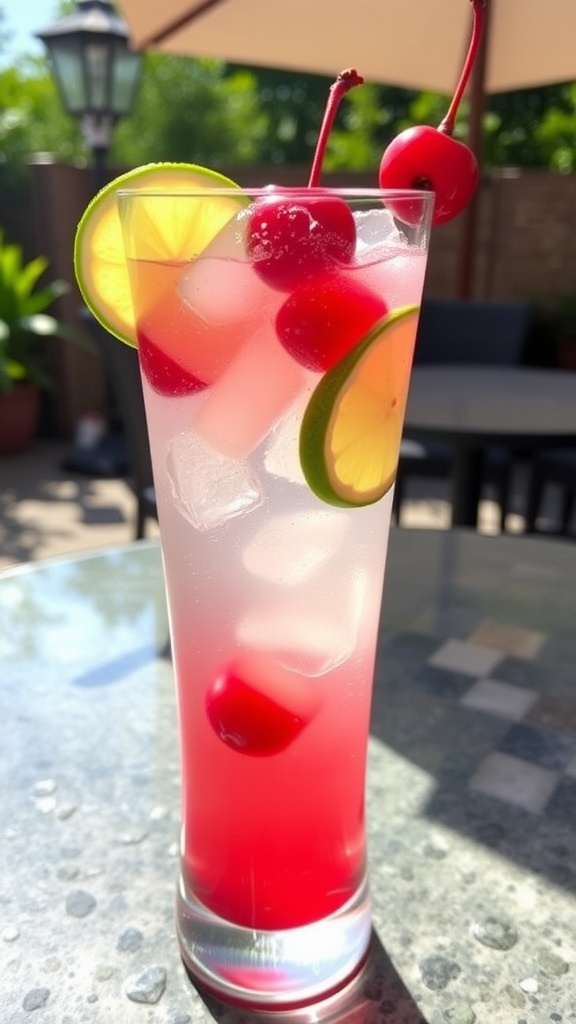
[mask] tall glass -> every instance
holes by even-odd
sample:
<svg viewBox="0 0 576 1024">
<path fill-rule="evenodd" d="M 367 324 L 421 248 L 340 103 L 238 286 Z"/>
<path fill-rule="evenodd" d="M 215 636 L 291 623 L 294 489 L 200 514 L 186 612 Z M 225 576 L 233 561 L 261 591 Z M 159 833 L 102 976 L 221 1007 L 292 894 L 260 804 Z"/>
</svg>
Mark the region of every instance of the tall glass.
<svg viewBox="0 0 576 1024">
<path fill-rule="evenodd" d="M 304 238 L 286 269 L 292 282 L 273 280 L 254 263 L 263 255 L 246 243 L 251 204 L 265 200 L 267 192 L 209 189 L 226 223 L 204 249 L 185 260 L 160 261 L 152 243 L 151 223 L 197 224 L 208 212 L 206 191 L 178 196 L 129 191 L 119 192 L 119 207 L 130 274 L 159 515 L 179 713 L 182 783 L 182 839 L 177 924 L 183 959 L 194 976 L 213 992 L 232 1000 L 272 1009 L 311 1001 L 343 984 L 363 962 L 371 934 L 364 811 L 365 771 L 374 661 L 392 501 L 392 486 L 380 500 L 359 507 L 330 475 L 325 416 L 302 423 L 307 409 L 319 407 L 316 388 L 347 356 L 364 339 L 388 312 L 420 304 L 424 279 L 432 197 L 421 193 L 388 193 L 377 190 L 320 192 L 345 202 L 353 212 L 357 235 L 354 252 L 325 266 Z M 377 430 L 369 416 L 354 443 L 382 450 L 392 483 L 398 455 L 417 319 L 410 315 L 405 329 L 373 333 L 380 353 L 367 373 L 375 382 Z M 363 415 L 371 398 L 357 400 L 354 371 L 342 376 L 334 405 L 346 392 Z M 312 192 L 288 190 L 290 201 L 308 203 Z"/>
</svg>

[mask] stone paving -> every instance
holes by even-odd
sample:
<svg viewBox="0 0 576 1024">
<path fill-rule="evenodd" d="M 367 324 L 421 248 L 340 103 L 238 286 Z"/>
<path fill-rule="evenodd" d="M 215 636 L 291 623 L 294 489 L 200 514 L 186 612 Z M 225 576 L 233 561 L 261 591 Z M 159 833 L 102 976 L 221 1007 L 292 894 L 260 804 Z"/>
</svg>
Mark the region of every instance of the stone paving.
<svg viewBox="0 0 576 1024">
<path fill-rule="evenodd" d="M 19 563 L 85 550 L 128 542 L 134 537 L 135 500 L 127 481 L 123 479 L 94 478 L 66 471 L 61 467 L 72 447 L 62 442 L 38 440 L 30 452 L 19 456 L 0 458 L 0 568 Z M 157 527 L 152 522 L 148 527 L 148 536 L 157 535 Z"/>
<path fill-rule="evenodd" d="M 65 442 L 39 439 L 30 452 L 20 456 L 0 457 L 0 568 L 24 562 L 128 542 L 134 537 L 135 500 L 126 479 L 95 478 L 63 470 L 62 466 L 72 447 Z M 444 480 L 411 480 L 407 487 L 407 498 L 402 513 L 402 526 L 409 528 L 449 528 L 448 485 Z M 507 529 L 515 533 L 523 530 L 524 479 L 519 472 L 513 496 L 513 510 L 508 518 Z M 481 506 L 481 532 L 497 532 L 497 510 L 488 493 Z M 555 522 L 557 495 L 550 493 L 544 511 L 543 526 L 553 529 Z M 156 525 L 150 522 L 146 530 L 149 537 L 159 536 Z"/>
</svg>

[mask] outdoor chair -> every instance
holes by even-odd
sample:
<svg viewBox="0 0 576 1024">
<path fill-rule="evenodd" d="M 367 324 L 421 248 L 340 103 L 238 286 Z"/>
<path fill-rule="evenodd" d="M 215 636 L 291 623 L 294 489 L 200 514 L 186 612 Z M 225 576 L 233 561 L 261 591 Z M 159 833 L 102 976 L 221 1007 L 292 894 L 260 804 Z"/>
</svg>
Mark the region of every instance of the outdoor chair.
<svg viewBox="0 0 576 1024">
<path fill-rule="evenodd" d="M 526 531 L 532 533 L 537 532 L 537 520 L 546 488 L 550 484 L 559 486 L 561 495 L 559 533 L 564 536 L 569 533 L 572 517 L 576 507 L 576 449 L 546 449 L 538 452 L 533 460 L 527 498 L 526 517 Z"/>
<path fill-rule="evenodd" d="M 414 359 L 415 364 L 430 364 L 521 365 L 532 330 L 534 313 L 529 303 L 517 301 L 438 300 L 425 299 L 422 306 Z M 408 480 L 412 478 L 447 478 L 451 473 L 453 450 L 450 444 L 437 441 L 415 441 L 406 439 L 402 441 L 394 497 L 395 520 L 399 523 Z M 500 527 L 504 530 L 510 495 L 512 472 L 514 463 L 513 454 L 504 446 L 492 446 L 486 453 L 484 470 L 485 480 L 495 486 L 499 511 Z"/>
<path fill-rule="evenodd" d="M 102 327 L 87 310 L 82 310 L 82 317 L 91 337 L 102 357 L 107 377 L 124 431 L 128 451 L 130 480 L 137 502 L 135 530 L 135 539 L 144 538 L 146 522 L 149 518 L 157 520 L 157 513 L 148 434 L 137 352 L 135 348 L 120 342 Z"/>
</svg>

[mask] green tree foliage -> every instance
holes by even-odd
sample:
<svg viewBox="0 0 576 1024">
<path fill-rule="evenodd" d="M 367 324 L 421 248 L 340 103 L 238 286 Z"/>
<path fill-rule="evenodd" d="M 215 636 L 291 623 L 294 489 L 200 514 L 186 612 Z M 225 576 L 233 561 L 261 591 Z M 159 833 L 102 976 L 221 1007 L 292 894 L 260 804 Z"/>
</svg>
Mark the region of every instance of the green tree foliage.
<svg viewBox="0 0 576 1024">
<path fill-rule="evenodd" d="M 226 163 L 248 163 L 258 160 L 260 141 L 266 130 L 266 116 L 258 104 L 255 76 L 251 71 L 240 69 L 230 72 L 222 62 L 148 53 L 144 56 L 142 80 L 134 111 L 129 118 L 119 124 L 115 134 L 111 157 L 115 165 L 132 166 L 152 160 L 190 161 L 218 167 Z"/>
<path fill-rule="evenodd" d="M 49 75 L 43 58 L 28 57 L 16 66 L 0 69 L 0 184 L 4 192 L 17 202 L 25 195 L 28 184 L 28 160 L 34 154 L 46 152 L 57 154 L 62 160 L 74 160 L 82 154 L 82 146 L 77 126 L 62 110 L 55 88 Z"/>
<path fill-rule="evenodd" d="M 141 87 L 134 112 L 115 129 L 110 161 L 113 167 L 128 167 L 154 160 L 193 161 L 210 165 L 310 163 L 331 81 L 325 77 L 268 69 L 245 69 L 216 61 L 147 53 L 144 57 Z M 48 151 L 64 161 L 89 160 L 78 126 L 62 109 L 45 57 L 26 57 L 13 67 L 0 60 L 0 187 L 11 194 L 26 188 L 26 163 L 31 154 Z M 528 90 L 491 98 L 484 118 L 485 162 L 487 166 L 541 167 L 563 172 L 574 170 L 574 140 L 576 136 L 576 84 Z M 377 167 L 384 145 L 397 131 L 414 123 L 439 124 L 447 109 L 447 98 L 426 92 L 418 93 L 368 83 L 350 92 L 343 102 L 330 142 L 325 168 L 366 170 Z M 0 7 L 0 59 L 11 27 L 4 7 Z M 59 0 L 56 17 L 70 13 L 74 0 Z M 468 127 L 465 104 L 456 130 L 464 138 Z"/>
<path fill-rule="evenodd" d="M 573 153 L 576 136 L 576 92 L 574 86 L 560 85 L 543 87 L 504 94 L 491 98 L 484 124 L 485 130 L 486 161 L 488 165 L 497 166 L 544 168 L 565 172 L 572 170 L 574 157 L 566 153 L 567 143 Z"/>
<path fill-rule="evenodd" d="M 563 86 L 561 101 L 557 106 L 549 106 L 544 112 L 535 130 L 535 135 L 539 148 L 539 152 L 549 167 L 562 173 L 568 173 L 576 171 L 576 83 Z"/>
<path fill-rule="evenodd" d="M 332 133 L 326 161 L 326 169 L 367 170 L 378 167 L 386 144 L 404 127 L 416 123 L 407 116 L 414 98 L 414 92 L 404 89 L 376 85 L 372 83 L 365 83 L 362 87 L 352 90 L 347 96 L 343 108 L 341 122 Z M 420 116 L 419 123 L 423 120 Z"/>
</svg>

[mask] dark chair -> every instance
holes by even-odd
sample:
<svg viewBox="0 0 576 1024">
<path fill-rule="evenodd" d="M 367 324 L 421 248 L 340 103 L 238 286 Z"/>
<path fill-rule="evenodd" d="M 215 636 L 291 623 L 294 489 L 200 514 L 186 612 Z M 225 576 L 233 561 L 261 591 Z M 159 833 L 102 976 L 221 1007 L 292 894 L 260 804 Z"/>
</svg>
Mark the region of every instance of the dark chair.
<svg viewBox="0 0 576 1024">
<path fill-rule="evenodd" d="M 557 485 L 561 490 L 560 523 L 558 533 L 565 536 L 569 533 L 572 517 L 576 507 L 576 449 L 551 449 L 538 451 L 531 465 L 531 472 L 527 498 L 526 519 L 526 532 L 537 532 L 537 518 L 547 485 L 552 484 Z"/>
<path fill-rule="evenodd" d="M 422 306 L 415 352 L 415 364 L 439 364 L 520 365 L 533 328 L 534 312 L 530 304 L 518 301 L 487 301 L 426 299 Z M 426 442 L 402 440 L 394 498 L 394 507 L 397 523 L 400 518 L 407 480 L 414 477 L 443 478 L 450 476 L 453 453 L 451 444 L 434 441 Z M 512 454 L 502 445 L 487 450 L 485 462 L 485 479 L 496 487 L 500 516 L 500 525 L 503 530 L 509 501 L 513 463 Z"/>
<path fill-rule="evenodd" d="M 137 353 L 135 349 L 119 341 L 103 328 L 87 310 L 82 310 L 82 319 L 91 337 L 102 357 L 108 380 L 125 434 L 130 465 L 130 482 L 135 494 L 137 503 L 135 538 L 140 540 L 145 534 L 146 520 L 150 518 L 157 520 L 157 511 L 154 490 L 149 441 Z"/>
</svg>

